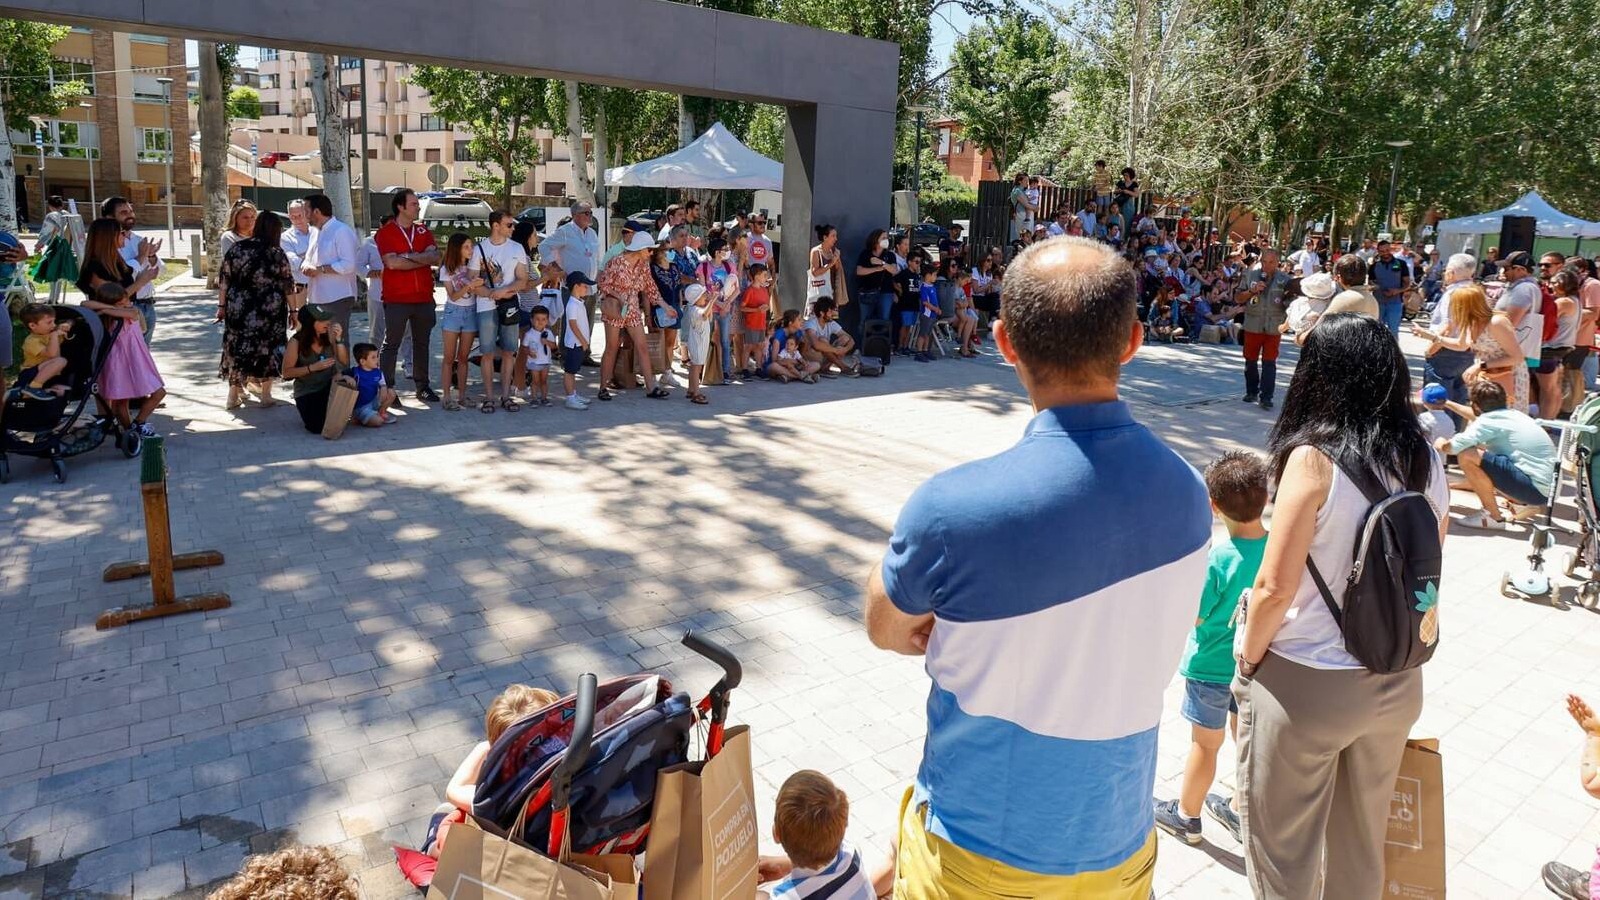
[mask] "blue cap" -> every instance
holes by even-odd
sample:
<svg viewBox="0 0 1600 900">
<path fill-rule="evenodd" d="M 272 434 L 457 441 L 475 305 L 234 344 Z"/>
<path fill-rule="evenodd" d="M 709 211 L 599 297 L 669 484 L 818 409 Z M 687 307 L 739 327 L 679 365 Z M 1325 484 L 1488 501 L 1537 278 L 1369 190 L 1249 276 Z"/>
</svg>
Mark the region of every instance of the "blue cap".
<svg viewBox="0 0 1600 900">
<path fill-rule="evenodd" d="M 1447 401 L 1448 397 L 1447 389 L 1442 384 L 1432 383 L 1425 386 L 1422 391 L 1421 396 L 1424 403 L 1429 404 L 1441 404 Z"/>
</svg>

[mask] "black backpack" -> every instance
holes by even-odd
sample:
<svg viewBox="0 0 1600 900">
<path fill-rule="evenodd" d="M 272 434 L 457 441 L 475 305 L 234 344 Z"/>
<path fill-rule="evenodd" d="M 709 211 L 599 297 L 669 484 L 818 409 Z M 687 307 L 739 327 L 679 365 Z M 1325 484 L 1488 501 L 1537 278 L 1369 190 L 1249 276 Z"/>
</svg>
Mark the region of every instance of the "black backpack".
<svg viewBox="0 0 1600 900">
<path fill-rule="evenodd" d="M 1369 473 L 1344 471 L 1371 504 L 1353 550 L 1354 565 L 1346 581 L 1342 605 L 1338 602 L 1310 556 L 1307 565 L 1315 583 L 1344 638 L 1347 651 L 1371 671 L 1382 675 L 1418 667 L 1432 658 L 1439 637 L 1437 603 L 1442 564 L 1439 520 L 1426 496 L 1411 490 L 1388 492 Z"/>
</svg>

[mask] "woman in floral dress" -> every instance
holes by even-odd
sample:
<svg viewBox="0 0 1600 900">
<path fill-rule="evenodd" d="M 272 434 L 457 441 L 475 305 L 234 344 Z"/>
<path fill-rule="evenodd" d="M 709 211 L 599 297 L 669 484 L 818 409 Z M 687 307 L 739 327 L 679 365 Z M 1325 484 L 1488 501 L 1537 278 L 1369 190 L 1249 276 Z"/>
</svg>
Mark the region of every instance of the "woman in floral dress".
<svg viewBox="0 0 1600 900">
<path fill-rule="evenodd" d="M 275 405 L 272 392 L 273 383 L 280 375 L 285 345 L 288 297 L 295 287 L 288 257 L 280 247 L 281 223 L 277 216 L 260 216 L 251 237 L 238 241 L 223 258 L 219 275 L 218 320 L 224 323 L 223 347 L 218 376 L 229 382 L 228 410 L 242 406 L 246 385 L 257 384 L 263 408 Z"/>
</svg>

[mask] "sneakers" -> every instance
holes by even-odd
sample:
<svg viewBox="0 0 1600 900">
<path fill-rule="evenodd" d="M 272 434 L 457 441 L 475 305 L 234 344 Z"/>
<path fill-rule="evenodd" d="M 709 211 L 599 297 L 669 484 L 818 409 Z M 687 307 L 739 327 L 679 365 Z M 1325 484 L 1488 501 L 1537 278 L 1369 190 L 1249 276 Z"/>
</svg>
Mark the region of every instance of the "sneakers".
<svg viewBox="0 0 1600 900">
<path fill-rule="evenodd" d="M 665 387 L 676 388 L 682 386 L 672 372 L 668 371 L 660 376 L 657 382 L 658 386 Z"/>
<path fill-rule="evenodd" d="M 1222 826 L 1238 841 L 1242 842 L 1242 831 L 1239 815 L 1231 808 L 1229 798 L 1213 793 L 1208 793 L 1205 798 L 1204 807 L 1207 814 L 1215 821 Z"/>
<path fill-rule="evenodd" d="M 914 357 L 915 361 L 926 363 L 933 361 L 933 357 L 929 353 L 919 352 Z"/>
<path fill-rule="evenodd" d="M 1465 527 L 1473 529 L 1495 531 L 1507 529 L 1507 523 L 1497 518 L 1492 518 L 1485 512 L 1481 511 L 1470 515 L 1461 517 L 1457 521 Z"/>
<path fill-rule="evenodd" d="M 576 395 L 572 395 L 567 397 L 563 404 L 567 409 L 576 410 L 585 410 L 589 408 L 589 403 Z"/>
<path fill-rule="evenodd" d="M 1255 403 L 1259 400 L 1255 393 L 1248 393 L 1242 398 L 1242 402 L 1249 403 Z"/>
<path fill-rule="evenodd" d="M 531 405 L 536 404 L 536 398 L 533 389 L 530 387 L 524 389 L 521 393 L 522 400 Z"/>
<path fill-rule="evenodd" d="M 135 424 L 134 429 L 142 438 L 154 438 L 158 436 L 158 432 L 147 422 Z"/>
<path fill-rule="evenodd" d="M 552 406 L 552 401 L 548 395 L 544 395 L 539 398 L 538 405 L 545 408 Z"/>
<path fill-rule="evenodd" d="M 441 398 L 438 392 L 427 385 L 418 389 L 415 395 L 418 400 L 425 402 L 438 402 Z"/>
<path fill-rule="evenodd" d="M 1202 827 L 1200 817 L 1184 817 L 1179 810 L 1179 801 L 1175 799 L 1164 801 L 1154 801 L 1154 813 L 1156 826 L 1191 845 L 1200 844 Z"/>
<path fill-rule="evenodd" d="M 861 366 L 859 362 L 856 362 L 848 369 L 844 373 L 847 378 L 855 378 L 860 377 L 861 371 Z"/>
<path fill-rule="evenodd" d="M 1544 885 L 1554 894 L 1563 900 L 1587 900 L 1591 897 L 1590 886 L 1590 874 L 1558 862 L 1549 862 L 1542 867 L 1541 874 Z"/>
<path fill-rule="evenodd" d="M 1260 407 L 1264 410 L 1271 410 L 1274 406 L 1273 402 L 1270 398 L 1262 397 L 1259 402 Z"/>
</svg>

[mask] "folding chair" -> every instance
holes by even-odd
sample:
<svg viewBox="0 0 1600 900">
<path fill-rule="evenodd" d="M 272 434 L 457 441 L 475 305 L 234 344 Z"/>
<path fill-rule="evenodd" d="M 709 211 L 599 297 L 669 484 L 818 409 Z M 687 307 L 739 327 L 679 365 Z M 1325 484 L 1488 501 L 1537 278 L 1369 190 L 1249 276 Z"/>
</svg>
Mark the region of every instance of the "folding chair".
<svg viewBox="0 0 1600 900">
<path fill-rule="evenodd" d="M 941 357 L 947 357 L 948 353 L 945 346 L 946 341 L 954 342 L 956 338 L 953 329 L 954 317 L 936 319 L 933 328 L 933 341 Z"/>
</svg>

